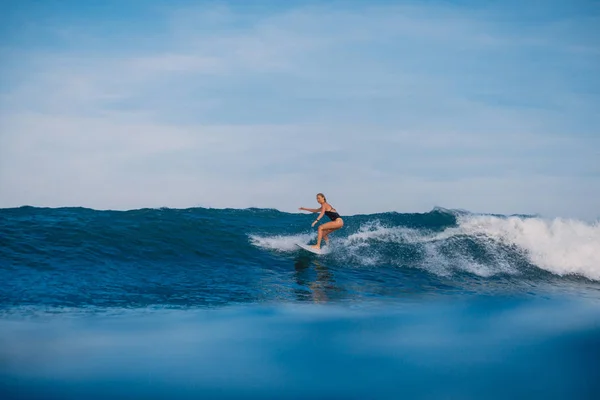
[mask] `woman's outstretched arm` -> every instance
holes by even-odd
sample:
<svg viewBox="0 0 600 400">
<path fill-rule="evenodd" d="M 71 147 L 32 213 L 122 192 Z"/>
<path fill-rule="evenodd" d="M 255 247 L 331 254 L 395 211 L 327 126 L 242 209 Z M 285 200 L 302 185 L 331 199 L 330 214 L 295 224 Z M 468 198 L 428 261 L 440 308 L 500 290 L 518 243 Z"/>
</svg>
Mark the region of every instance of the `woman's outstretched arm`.
<svg viewBox="0 0 600 400">
<path fill-rule="evenodd" d="M 300 207 L 299 210 L 301 210 L 308 211 L 313 213 L 321 211 L 320 207 L 319 209 L 314 209 L 302 207 Z"/>
</svg>

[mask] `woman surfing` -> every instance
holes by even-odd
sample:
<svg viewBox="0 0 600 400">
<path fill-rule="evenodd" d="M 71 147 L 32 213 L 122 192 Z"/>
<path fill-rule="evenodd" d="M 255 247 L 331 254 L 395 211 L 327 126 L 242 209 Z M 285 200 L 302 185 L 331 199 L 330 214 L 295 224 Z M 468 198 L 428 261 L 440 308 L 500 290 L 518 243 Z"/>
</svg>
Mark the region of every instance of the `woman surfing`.
<svg viewBox="0 0 600 400">
<path fill-rule="evenodd" d="M 327 201 L 323 193 L 319 193 L 315 196 L 317 201 L 322 207 L 315 209 L 301 207 L 298 209 L 315 213 L 320 212 L 320 214 L 312 224 L 312 227 L 325 215 L 330 218 L 330 221 L 323 224 L 318 227 L 318 234 L 317 243 L 311 247 L 320 250 L 321 240 L 325 240 L 326 244 L 329 244 L 329 240 L 328 235 L 334 231 L 340 229 L 343 225 L 343 220 L 337 212 Z"/>
</svg>

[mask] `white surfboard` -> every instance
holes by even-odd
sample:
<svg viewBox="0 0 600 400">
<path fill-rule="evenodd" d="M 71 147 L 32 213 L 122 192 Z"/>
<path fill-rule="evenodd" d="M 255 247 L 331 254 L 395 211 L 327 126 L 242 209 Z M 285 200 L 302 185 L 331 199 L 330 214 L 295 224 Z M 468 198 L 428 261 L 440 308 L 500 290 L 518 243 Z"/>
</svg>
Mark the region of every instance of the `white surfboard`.
<svg viewBox="0 0 600 400">
<path fill-rule="evenodd" d="M 318 249 L 313 248 L 312 246 L 299 243 L 296 243 L 297 246 L 301 248 L 314 254 L 321 255 L 325 254 L 327 253 L 327 249 L 325 249 L 321 248 L 320 250 Z"/>
</svg>

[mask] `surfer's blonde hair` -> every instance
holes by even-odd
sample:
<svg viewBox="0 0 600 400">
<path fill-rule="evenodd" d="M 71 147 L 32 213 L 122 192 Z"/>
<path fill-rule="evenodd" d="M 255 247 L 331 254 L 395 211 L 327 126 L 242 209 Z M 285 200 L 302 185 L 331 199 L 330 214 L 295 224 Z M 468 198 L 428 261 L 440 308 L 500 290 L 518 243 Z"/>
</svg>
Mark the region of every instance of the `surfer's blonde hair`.
<svg viewBox="0 0 600 400">
<path fill-rule="evenodd" d="M 317 196 L 319 196 L 323 197 L 324 200 L 327 201 L 325 195 L 322 193 L 318 193 Z"/>
</svg>

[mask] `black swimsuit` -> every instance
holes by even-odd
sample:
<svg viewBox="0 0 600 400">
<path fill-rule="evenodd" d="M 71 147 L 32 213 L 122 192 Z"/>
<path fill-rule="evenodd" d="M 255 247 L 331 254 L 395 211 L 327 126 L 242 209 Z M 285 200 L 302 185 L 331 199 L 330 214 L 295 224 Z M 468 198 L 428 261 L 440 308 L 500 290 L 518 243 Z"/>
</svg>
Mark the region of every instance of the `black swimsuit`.
<svg viewBox="0 0 600 400">
<path fill-rule="evenodd" d="M 342 218 L 341 217 L 336 211 L 330 211 L 332 210 L 336 210 L 333 208 L 329 211 L 325 211 L 325 215 L 329 217 L 332 221 L 334 221 L 338 218 Z"/>
</svg>

